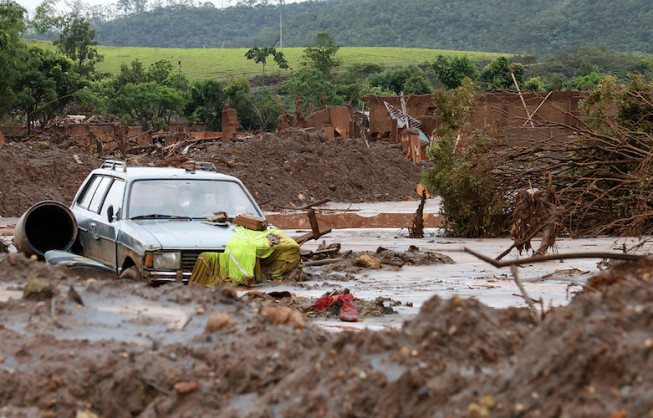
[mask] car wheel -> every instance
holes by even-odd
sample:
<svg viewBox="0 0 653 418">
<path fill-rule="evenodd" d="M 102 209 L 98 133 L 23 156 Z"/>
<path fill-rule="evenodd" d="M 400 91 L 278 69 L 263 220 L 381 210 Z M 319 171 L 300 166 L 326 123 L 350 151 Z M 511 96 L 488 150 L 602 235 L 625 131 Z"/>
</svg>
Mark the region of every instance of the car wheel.
<svg viewBox="0 0 653 418">
<path fill-rule="evenodd" d="M 120 275 L 120 278 L 123 279 L 137 281 L 142 281 L 143 277 L 139 269 L 135 266 L 131 266 L 131 267 L 124 269 Z"/>
</svg>

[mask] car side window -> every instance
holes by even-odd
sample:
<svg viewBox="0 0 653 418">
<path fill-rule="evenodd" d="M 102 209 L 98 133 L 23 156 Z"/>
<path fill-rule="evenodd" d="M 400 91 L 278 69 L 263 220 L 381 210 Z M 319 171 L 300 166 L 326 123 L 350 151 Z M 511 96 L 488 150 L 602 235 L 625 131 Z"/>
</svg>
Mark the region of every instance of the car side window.
<svg viewBox="0 0 653 418">
<path fill-rule="evenodd" d="M 122 213 L 121 209 L 122 207 L 125 184 L 124 180 L 116 179 L 111 186 L 107 194 L 102 207 L 101 215 L 106 217 L 109 206 L 113 206 L 113 213 L 116 214 Z"/>
<path fill-rule="evenodd" d="M 104 200 L 107 191 L 110 185 L 113 180 L 113 178 L 107 176 L 103 176 L 100 181 L 88 207 L 88 210 L 96 213 L 100 211 L 99 210 Z"/>
<path fill-rule="evenodd" d="M 89 204 L 94 195 L 101 180 L 101 176 L 96 175 L 91 179 L 86 187 L 82 196 L 78 200 L 78 206 L 79 206 L 85 209 L 88 209 Z"/>
</svg>

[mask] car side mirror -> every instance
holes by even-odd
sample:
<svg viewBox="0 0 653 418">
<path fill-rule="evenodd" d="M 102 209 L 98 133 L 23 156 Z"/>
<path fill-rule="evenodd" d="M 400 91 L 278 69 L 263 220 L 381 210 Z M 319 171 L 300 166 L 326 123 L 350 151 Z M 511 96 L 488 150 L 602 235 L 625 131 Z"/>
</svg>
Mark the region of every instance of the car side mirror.
<svg viewBox="0 0 653 418">
<path fill-rule="evenodd" d="M 113 205 L 110 205 L 107 209 L 107 214 L 108 222 L 111 223 L 114 219 L 114 210 Z"/>
</svg>

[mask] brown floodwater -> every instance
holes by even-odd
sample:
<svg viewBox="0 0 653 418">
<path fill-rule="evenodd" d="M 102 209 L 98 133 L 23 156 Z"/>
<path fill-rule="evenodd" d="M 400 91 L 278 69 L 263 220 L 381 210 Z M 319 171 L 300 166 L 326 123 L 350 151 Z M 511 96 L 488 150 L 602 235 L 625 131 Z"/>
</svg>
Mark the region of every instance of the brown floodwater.
<svg viewBox="0 0 653 418">
<path fill-rule="evenodd" d="M 326 213 L 316 213 L 318 223 L 321 229 L 328 228 L 336 229 L 353 228 L 406 228 L 410 227 L 415 216 L 415 213 L 381 213 L 371 216 L 362 216 L 356 212 L 344 212 Z M 309 229 L 311 228 L 307 213 L 302 213 L 293 212 L 291 213 L 275 213 L 265 214 L 268 221 L 276 227 L 282 229 Z M 440 215 L 425 213 L 423 216 L 425 228 L 437 228 L 442 227 L 444 218 Z"/>
</svg>

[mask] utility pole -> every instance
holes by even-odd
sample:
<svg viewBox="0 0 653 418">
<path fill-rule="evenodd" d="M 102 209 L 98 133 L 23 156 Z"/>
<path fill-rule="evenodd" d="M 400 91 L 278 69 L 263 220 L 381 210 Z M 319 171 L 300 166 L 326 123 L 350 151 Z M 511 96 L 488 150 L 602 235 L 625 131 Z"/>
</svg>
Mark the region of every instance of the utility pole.
<svg viewBox="0 0 653 418">
<path fill-rule="evenodd" d="M 280 48 L 283 48 L 283 41 L 282 22 L 282 8 L 283 0 L 279 0 L 280 18 Z"/>
</svg>

